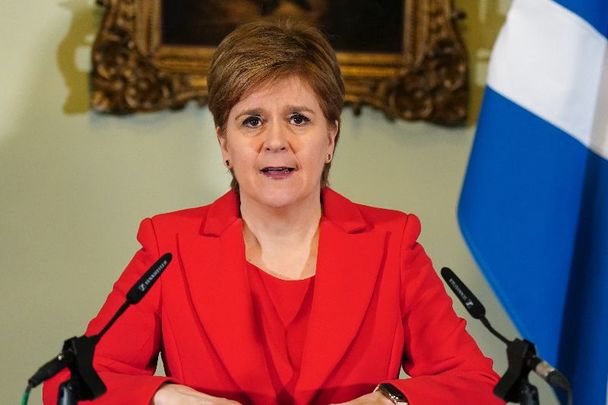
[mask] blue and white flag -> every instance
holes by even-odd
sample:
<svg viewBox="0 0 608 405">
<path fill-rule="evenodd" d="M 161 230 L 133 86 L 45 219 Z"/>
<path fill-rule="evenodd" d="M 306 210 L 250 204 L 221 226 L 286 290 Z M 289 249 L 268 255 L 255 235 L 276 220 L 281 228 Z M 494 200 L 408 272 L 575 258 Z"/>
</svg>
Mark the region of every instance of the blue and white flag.
<svg viewBox="0 0 608 405">
<path fill-rule="evenodd" d="M 491 56 L 488 81 L 473 148 L 463 187 L 458 213 L 461 230 L 477 262 L 522 335 L 536 344 L 540 356 L 555 365 L 567 375 L 574 388 L 574 404 L 607 404 L 608 348 L 608 0 L 514 0 Z"/>
</svg>

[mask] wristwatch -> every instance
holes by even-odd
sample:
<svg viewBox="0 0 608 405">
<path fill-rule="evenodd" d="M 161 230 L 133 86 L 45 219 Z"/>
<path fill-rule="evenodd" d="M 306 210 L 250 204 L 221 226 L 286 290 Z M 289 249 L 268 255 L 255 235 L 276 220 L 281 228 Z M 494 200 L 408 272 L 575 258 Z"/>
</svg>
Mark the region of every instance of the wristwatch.
<svg viewBox="0 0 608 405">
<path fill-rule="evenodd" d="M 374 391 L 377 391 L 387 398 L 394 404 L 405 405 L 409 404 L 406 396 L 398 389 L 394 385 L 387 383 L 380 383 Z"/>
</svg>

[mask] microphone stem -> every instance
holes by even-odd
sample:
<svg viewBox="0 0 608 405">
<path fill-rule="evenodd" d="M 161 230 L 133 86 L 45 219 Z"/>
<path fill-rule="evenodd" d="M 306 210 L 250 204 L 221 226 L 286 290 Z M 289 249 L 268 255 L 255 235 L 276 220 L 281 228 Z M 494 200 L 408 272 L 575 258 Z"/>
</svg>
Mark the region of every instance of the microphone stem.
<svg viewBox="0 0 608 405">
<path fill-rule="evenodd" d="M 507 345 L 508 345 L 512 342 L 505 337 L 493 328 L 489 321 L 488 321 L 486 317 L 483 317 L 479 318 L 482 324 L 495 336 Z"/>
<path fill-rule="evenodd" d="M 98 334 L 92 337 L 95 341 L 96 344 L 100 339 L 107 331 L 129 306 L 131 304 L 127 301 L 125 301 L 111 319 Z"/>
</svg>

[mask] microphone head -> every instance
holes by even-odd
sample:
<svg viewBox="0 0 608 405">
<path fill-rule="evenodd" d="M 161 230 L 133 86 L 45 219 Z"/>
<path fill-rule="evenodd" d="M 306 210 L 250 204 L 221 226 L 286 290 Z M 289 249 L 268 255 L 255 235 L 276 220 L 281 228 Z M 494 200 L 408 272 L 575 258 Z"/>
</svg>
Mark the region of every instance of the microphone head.
<svg viewBox="0 0 608 405">
<path fill-rule="evenodd" d="M 447 284 L 461 302 L 472 317 L 476 319 L 480 319 L 485 318 L 485 308 L 481 303 L 466 286 L 456 275 L 452 270 L 444 266 L 441 270 L 441 275 Z"/>
<path fill-rule="evenodd" d="M 166 253 L 159 258 L 129 291 L 126 296 L 127 302 L 134 304 L 138 303 L 148 291 L 166 268 L 172 259 L 172 255 L 170 253 Z"/>
</svg>

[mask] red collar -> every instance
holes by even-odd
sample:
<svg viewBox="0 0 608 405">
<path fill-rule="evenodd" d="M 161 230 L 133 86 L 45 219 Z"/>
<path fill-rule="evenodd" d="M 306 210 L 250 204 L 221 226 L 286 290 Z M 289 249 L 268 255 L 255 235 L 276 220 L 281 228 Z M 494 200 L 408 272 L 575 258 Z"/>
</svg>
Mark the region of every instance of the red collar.
<svg viewBox="0 0 608 405">
<path fill-rule="evenodd" d="M 323 208 L 323 217 L 333 223 L 347 233 L 355 233 L 367 230 L 368 224 L 363 217 L 356 204 L 330 188 L 328 187 L 322 189 L 321 196 Z M 206 217 L 201 226 L 201 233 L 205 235 L 214 236 L 220 236 L 235 221 L 240 218 L 239 208 L 240 204 L 238 195 L 234 190 L 230 190 L 211 204 Z"/>
</svg>

